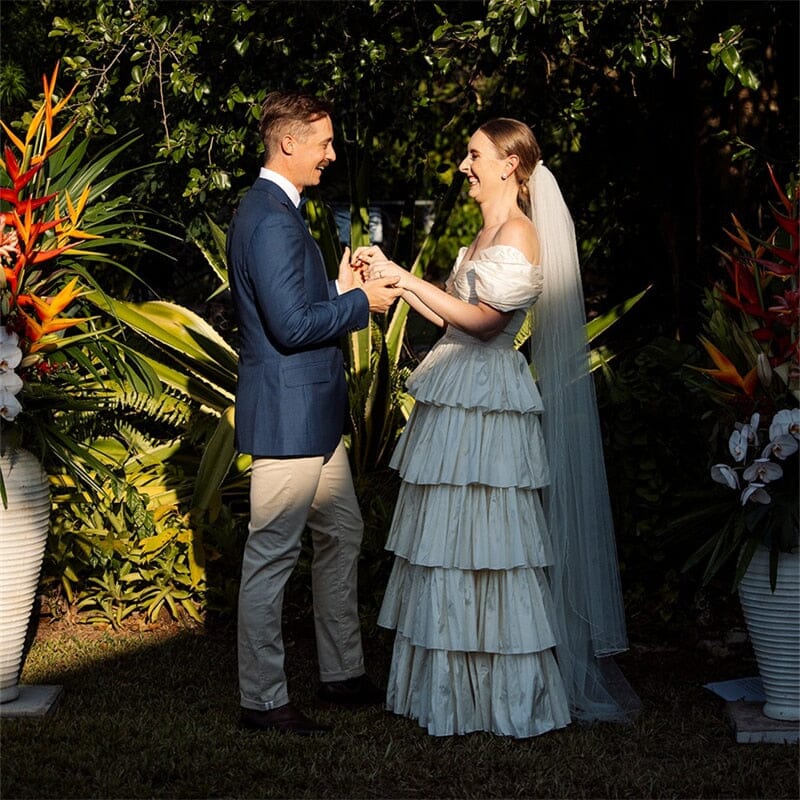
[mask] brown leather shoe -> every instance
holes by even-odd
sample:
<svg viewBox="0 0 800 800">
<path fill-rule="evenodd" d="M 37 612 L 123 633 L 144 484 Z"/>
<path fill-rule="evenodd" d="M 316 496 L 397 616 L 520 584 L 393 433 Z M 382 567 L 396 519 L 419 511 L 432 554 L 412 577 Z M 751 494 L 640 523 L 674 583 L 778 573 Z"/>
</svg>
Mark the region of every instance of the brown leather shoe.
<svg viewBox="0 0 800 800">
<path fill-rule="evenodd" d="M 355 677 L 341 681 L 321 683 L 318 694 L 319 698 L 325 702 L 346 706 L 373 705 L 385 703 L 385 691 L 377 686 L 365 675 Z"/>
<path fill-rule="evenodd" d="M 266 711 L 245 708 L 241 708 L 240 724 L 245 727 L 268 731 L 272 730 L 282 733 L 289 733 L 301 736 L 316 736 L 326 734 L 331 728 L 311 720 L 290 704 L 287 704 L 278 708 Z"/>
</svg>

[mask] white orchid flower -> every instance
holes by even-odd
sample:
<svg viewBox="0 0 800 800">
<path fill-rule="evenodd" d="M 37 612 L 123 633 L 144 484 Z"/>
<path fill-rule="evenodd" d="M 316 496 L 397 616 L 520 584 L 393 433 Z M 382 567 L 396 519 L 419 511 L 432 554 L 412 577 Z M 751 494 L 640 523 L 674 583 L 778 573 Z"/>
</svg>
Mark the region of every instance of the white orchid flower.
<svg viewBox="0 0 800 800">
<path fill-rule="evenodd" d="M 747 430 L 748 443 L 758 447 L 759 442 L 758 431 L 760 420 L 760 414 L 757 412 L 751 415 L 750 423 L 744 426 L 743 427 L 743 434 Z"/>
<path fill-rule="evenodd" d="M 738 430 L 733 431 L 729 439 L 729 451 L 736 462 L 740 463 L 744 461 L 747 455 L 749 435 L 748 426 L 744 425 Z"/>
<path fill-rule="evenodd" d="M 775 441 L 779 436 L 788 434 L 792 436 L 796 439 L 800 440 L 800 407 L 793 409 L 784 409 L 777 412 L 773 418 L 769 431 L 771 441 Z"/>
<path fill-rule="evenodd" d="M 18 343 L 18 335 L 14 332 L 8 330 L 3 324 L 0 328 L 0 347 L 8 342 L 16 346 Z"/>
<path fill-rule="evenodd" d="M 18 335 L 12 332 L 8 332 L 4 326 L 0 325 L 0 374 L 12 370 L 19 365 L 22 358 L 22 352 L 18 346 Z"/>
<path fill-rule="evenodd" d="M 0 372 L 0 389 L 8 392 L 13 395 L 15 395 L 19 393 L 23 387 L 23 380 L 12 370 L 7 370 L 9 371 Z"/>
<path fill-rule="evenodd" d="M 711 469 L 711 477 L 714 481 L 727 486 L 732 489 L 739 489 L 740 487 L 738 474 L 731 467 L 726 464 L 716 464 Z"/>
<path fill-rule="evenodd" d="M 769 443 L 764 449 L 762 453 L 762 458 L 767 458 L 772 455 L 780 460 L 784 460 L 789 456 L 797 452 L 800 447 L 797 440 L 787 433 L 780 435 Z"/>
<path fill-rule="evenodd" d="M 778 465 L 766 458 L 760 458 L 755 460 L 743 471 L 743 478 L 751 482 L 756 481 L 762 485 L 778 479 L 783 476 L 783 469 Z"/>
<path fill-rule="evenodd" d="M 751 417 L 749 423 L 736 423 L 735 428 L 729 440 L 729 450 L 735 461 L 741 463 L 746 459 L 748 448 L 750 444 L 758 447 L 759 441 L 758 432 L 758 428 L 760 421 L 760 414 L 756 412 Z"/>
<path fill-rule="evenodd" d="M 749 501 L 755 502 L 766 505 L 771 503 L 770 495 L 764 490 L 764 485 L 760 483 L 751 483 L 743 492 L 741 496 L 741 504 L 744 505 Z"/>
<path fill-rule="evenodd" d="M 0 417 L 7 421 L 13 421 L 18 414 L 22 409 L 21 404 L 11 392 L 4 388 L 0 387 Z"/>
</svg>

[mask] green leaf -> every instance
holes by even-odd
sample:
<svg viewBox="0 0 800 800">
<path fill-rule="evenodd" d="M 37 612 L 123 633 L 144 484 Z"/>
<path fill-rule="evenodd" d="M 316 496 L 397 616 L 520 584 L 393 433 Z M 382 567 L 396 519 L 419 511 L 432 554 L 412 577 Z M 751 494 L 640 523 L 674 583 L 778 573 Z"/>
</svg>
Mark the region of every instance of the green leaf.
<svg viewBox="0 0 800 800">
<path fill-rule="evenodd" d="M 733 75 L 737 75 L 738 72 L 742 65 L 741 57 L 737 49 L 731 45 L 726 45 L 720 52 L 720 57 L 725 68 Z"/>
<path fill-rule="evenodd" d="M 208 379 L 232 396 L 235 390 L 238 357 L 236 353 L 214 329 L 200 317 L 182 306 L 164 301 L 150 301 L 143 303 L 133 303 L 101 297 L 93 291 L 85 296 L 98 306 L 106 309 L 122 322 L 132 328 L 169 353 L 176 362 L 203 374 Z"/>
<path fill-rule="evenodd" d="M 752 90 L 756 90 L 760 87 L 761 82 L 756 74 L 750 69 L 743 66 L 739 71 L 737 75 L 742 85 Z"/>
<path fill-rule="evenodd" d="M 175 532 L 169 530 L 157 535 L 140 540 L 139 545 L 143 553 L 147 554 L 154 553 L 160 550 L 170 541 L 174 538 Z"/>
<path fill-rule="evenodd" d="M 218 490 L 227 475 L 236 456 L 234 444 L 234 423 L 235 409 L 232 404 L 221 413 L 217 428 L 205 448 L 198 472 L 192 506 L 204 512 L 209 508 L 213 496 Z"/>
<path fill-rule="evenodd" d="M 643 290 L 615 306 L 610 310 L 602 315 L 595 318 L 586 324 L 586 329 L 587 341 L 591 342 L 617 322 L 632 308 L 639 302 L 652 287 L 652 284 Z"/>
</svg>

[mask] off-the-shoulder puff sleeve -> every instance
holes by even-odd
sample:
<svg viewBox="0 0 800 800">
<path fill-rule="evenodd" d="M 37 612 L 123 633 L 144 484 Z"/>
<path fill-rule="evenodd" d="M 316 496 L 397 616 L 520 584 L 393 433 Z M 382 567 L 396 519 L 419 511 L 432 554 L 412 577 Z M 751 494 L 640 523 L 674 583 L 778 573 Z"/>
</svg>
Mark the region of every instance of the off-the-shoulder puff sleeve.
<svg viewBox="0 0 800 800">
<path fill-rule="evenodd" d="M 501 311 L 510 311 L 529 307 L 542 293 L 543 279 L 541 266 L 530 264 L 519 250 L 514 247 L 503 245 L 495 245 L 480 252 L 472 262 L 474 273 L 474 288 L 478 298 L 483 302 Z"/>
</svg>

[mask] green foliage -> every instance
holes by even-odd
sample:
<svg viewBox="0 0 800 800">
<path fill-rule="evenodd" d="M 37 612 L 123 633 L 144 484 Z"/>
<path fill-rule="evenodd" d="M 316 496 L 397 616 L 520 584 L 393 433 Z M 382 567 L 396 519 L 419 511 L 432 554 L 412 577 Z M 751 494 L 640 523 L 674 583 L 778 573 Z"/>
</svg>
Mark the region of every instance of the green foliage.
<svg viewBox="0 0 800 800">
<path fill-rule="evenodd" d="M 758 89 L 760 85 L 760 80 L 753 68 L 747 66 L 741 52 L 751 51 L 758 46 L 758 41 L 751 39 L 744 39 L 744 30 L 741 25 L 735 25 L 720 33 L 719 41 L 711 45 L 710 50 L 711 59 L 708 64 L 709 71 L 716 75 L 726 71 L 724 89 L 726 94 L 733 90 L 737 84 L 754 90 Z"/>
<path fill-rule="evenodd" d="M 0 288 L 3 327 L 17 330 L 22 351 L 23 407 L 13 420 L 17 441 L 41 454 L 56 489 L 44 581 L 54 599 L 59 597 L 93 621 L 104 620 L 117 627 L 133 611 L 155 620 L 164 607 L 174 616 L 188 615 L 198 620 L 206 589 L 206 549 L 202 529 L 180 509 L 190 507 L 202 445 L 202 430 L 214 429 L 201 408 L 230 404 L 233 395 L 215 384 L 235 382 L 235 355 L 208 325 L 187 311 L 181 320 L 157 302 L 134 315 L 131 304 L 113 298 L 105 289 L 116 284 L 113 271 L 129 272 L 114 255 L 134 247 L 141 248 L 142 216 L 117 189 L 121 180 L 135 170 L 115 171 L 115 162 L 134 143 L 130 137 L 92 157 L 89 139 L 77 140 L 75 126 L 57 130 L 52 123 L 69 98 L 55 99 L 55 72 L 49 85 L 45 79 L 45 101 L 18 136 L 8 127 L 3 128 L 19 154 L 15 157 L 10 146 L 4 149 L 2 199 L 13 213 L 3 214 L 3 279 Z M 153 346 L 145 339 L 149 324 L 156 340 L 174 339 L 172 364 L 153 358 Z M 194 395 L 185 364 L 194 358 L 206 367 Z M 145 329 L 139 331 L 127 318 L 133 315 Z"/>
<path fill-rule="evenodd" d="M 155 352 L 145 360 L 162 381 L 202 408 L 212 430 L 204 446 L 203 455 L 198 467 L 191 505 L 200 512 L 219 506 L 219 491 L 232 466 L 236 466 L 232 480 L 240 484 L 243 473 L 249 466 L 249 457 L 236 458 L 233 442 L 233 403 L 235 391 L 237 355 L 215 330 L 192 311 L 176 304 L 154 301 L 139 304 L 96 298 L 129 328 L 145 339 Z"/>
<path fill-rule="evenodd" d="M 106 463 L 122 464 L 123 472 L 116 480 L 95 476 L 100 488 L 91 494 L 80 488 L 65 472 L 51 476 L 54 483 L 53 512 L 43 578 L 44 591 L 55 613 L 81 612 L 83 620 L 120 626 L 126 617 L 134 613 L 154 622 L 163 613 L 178 619 L 198 619 L 211 609 L 224 609 L 228 614 L 235 605 L 235 593 L 231 587 L 239 568 L 242 522 L 218 504 L 212 517 L 204 518 L 190 512 L 206 437 L 213 425 L 192 400 L 168 388 L 157 401 L 138 395 L 118 398 L 114 414 L 93 415 L 82 430 L 83 438 Z"/>
<path fill-rule="evenodd" d="M 417 199 L 446 206 L 469 131 L 481 120 L 501 113 L 530 122 L 561 185 L 577 224 L 592 315 L 599 318 L 651 283 L 652 311 L 636 336 L 695 332 L 695 287 L 702 284 L 730 192 L 756 211 L 751 188 L 761 180 L 758 152 L 786 152 L 797 143 L 797 110 L 783 99 L 796 96 L 797 18 L 788 3 L 626 2 L 563 3 L 540 0 L 435 3 L 341 2 L 187 2 L 87 0 L 38 0 L 0 5 L 4 32 L 0 97 L 24 130 L 33 116 L 29 106 L 47 58 L 57 59 L 81 82 L 76 95 L 81 120 L 75 136 L 91 158 L 100 150 L 99 137 L 136 129 L 139 137 L 125 142 L 124 158 L 142 168 L 124 174 L 96 200 L 137 226 L 130 237 L 152 244 L 153 234 L 111 198 L 124 197 L 184 224 L 212 267 L 216 297 L 223 298 L 226 272 L 219 239 L 240 193 L 253 181 L 261 155 L 256 132 L 259 104 L 269 89 L 300 88 L 334 99 L 337 159 L 309 207 L 326 216 L 325 202 L 350 202 L 353 243 L 363 240 L 365 210 L 376 198 L 403 202 L 390 254 L 403 264 L 415 263 L 429 277 L 441 276 L 480 224 L 473 204 L 459 205 L 425 245 L 413 220 Z M 126 443 L 127 432 L 114 433 L 115 420 L 100 413 L 105 430 L 93 431 L 86 419 L 88 406 L 112 408 L 134 388 L 165 386 L 164 395 L 192 410 L 168 435 L 180 438 L 181 496 L 208 508 L 217 525 L 202 534 L 208 569 L 219 567 L 220 580 L 206 582 L 221 604 L 234 595 L 228 561 L 237 552 L 236 519 L 216 488 L 231 451 L 229 362 L 230 354 L 205 330 L 197 335 L 214 346 L 216 365 L 195 351 L 181 357 L 174 345 L 184 340 L 174 328 L 157 331 L 165 308 L 132 304 L 159 294 L 173 301 L 168 312 L 197 334 L 192 312 L 207 301 L 206 280 L 198 281 L 194 246 L 181 250 L 177 268 L 157 254 L 125 255 L 126 273 L 93 263 L 98 288 L 128 304 L 122 317 L 103 316 L 107 348 L 86 364 L 92 379 L 66 413 L 76 434 Z M 656 437 L 659 420 L 648 411 L 650 393 L 667 415 L 667 427 L 681 429 L 668 395 L 683 396 L 657 368 L 660 345 L 636 361 L 630 354 L 617 356 L 621 408 L 604 406 L 604 415 L 626 432 L 616 446 L 625 537 L 621 540 L 631 572 L 648 563 L 651 532 L 661 523 L 655 498 L 669 496 L 666 465 L 649 463 L 645 443 Z M 399 386 L 405 312 L 395 313 L 351 341 L 350 367 L 360 439 L 355 448 L 365 468 L 387 451 L 402 421 L 403 398 Z M 223 487 L 226 501 L 237 503 L 247 462 L 238 460 Z M 338 242 L 331 234 L 319 241 L 330 265 L 337 263 Z M 620 348 L 606 338 L 596 352 L 606 361 Z M 114 371 L 114 353 L 140 368 Z M 200 452 L 210 441 L 202 472 L 194 483 Z M 663 579 L 662 592 L 673 592 L 679 578 Z M 634 522 L 641 511 L 645 546 Z M 92 477 L 103 462 L 99 459 L 85 470 Z M 637 409 L 651 425 L 641 430 Z"/>
<path fill-rule="evenodd" d="M 757 151 L 777 151 L 797 141 L 797 117 L 781 98 L 794 96 L 797 22 L 786 3 L 624 2 L 569 3 L 527 0 L 446 3 L 326 2 L 275 1 L 218 3 L 147 0 L 126 6 L 107 0 L 40 0 L 36 24 L 19 24 L 15 8 L 2 10 L 21 38 L 4 42 L 5 63 L 25 65 L 30 53 L 41 52 L 43 30 L 81 84 L 78 91 L 86 130 L 141 130 L 137 161 L 162 160 L 129 181 L 131 196 L 200 232 L 206 225 L 203 212 L 226 224 L 239 194 L 255 176 L 261 148 L 256 132 L 259 103 L 271 88 L 297 88 L 326 95 L 336 103 L 338 157 L 320 191 L 323 198 L 347 203 L 355 197 L 355 177 L 368 172 L 365 197 L 404 201 L 391 255 L 408 264 L 419 249 L 412 213 L 416 199 L 435 200 L 445 193 L 470 131 L 479 120 L 503 113 L 531 123 L 565 192 L 585 247 L 582 261 L 593 277 L 591 292 L 605 293 L 613 305 L 650 282 L 683 294 L 702 265 L 702 252 L 720 227 L 718 194 L 731 189 L 748 193 L 753 169 L 744 164 L 734 173 L 727 171 L 732 157 L 748 162 Z M 660 303 L 652 326 L 666 332 L 692 324 L 690 306 L 683 296 Z M 435 275 L 450 267 L 457 246 L 449 233 L 431 264 Z"/>
<path fill-rule="evenodd" d="M 25 99 L 27 93 L 27 88 L 24 71 L 17 65 L 13 63 L 0 65 L 0 102 L 4 105 Z"/>
</svg>

